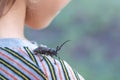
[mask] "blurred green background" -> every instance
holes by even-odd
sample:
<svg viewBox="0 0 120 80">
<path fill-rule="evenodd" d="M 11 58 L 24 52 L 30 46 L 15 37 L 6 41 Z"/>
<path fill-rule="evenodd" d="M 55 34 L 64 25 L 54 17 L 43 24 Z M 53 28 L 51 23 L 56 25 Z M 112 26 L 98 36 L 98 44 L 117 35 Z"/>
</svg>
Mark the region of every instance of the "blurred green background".
<svg viewBox="0 0 120 80">
<path fill-rule="evenodd" d="M 62 43 L 67 40 L 71 40 L 70 42 L 65 45 L 59 53 L 60 57 L 65 60 L 75 69 L 87 80 L 120 80 L 120 0 L 73 0 L 69 5 L 65 7 L 62 11 L 53 21 L 49 26 L 48 28 L 41 30 L 35 30 L 29 29 L 27 26 L 25 29 L 25 34 L 28 39 L 33 41 L 37 41 L 39 45 L 40 44 L 44 44 L 50 47 L 54 48 Z"/>
</svg>

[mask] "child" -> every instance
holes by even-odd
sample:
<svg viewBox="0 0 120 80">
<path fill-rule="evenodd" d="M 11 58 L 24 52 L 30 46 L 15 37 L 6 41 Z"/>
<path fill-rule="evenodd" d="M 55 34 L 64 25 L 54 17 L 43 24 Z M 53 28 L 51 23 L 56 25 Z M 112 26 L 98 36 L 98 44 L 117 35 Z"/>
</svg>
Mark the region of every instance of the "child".
<svg viewBox="0 0 120 80">
<path fill-rule="evenodd" d="M 69 3 L 69 0 L 0 0 L 0 64 L 0 75 L 1 73 L 0 79 L 3 80 L 84 80 L 81 75 L 77 72 L 72 70 L 72 69 L 65 61 L 61 60 L 55 60 L 56 62 L 56 64 L 54 64 L 54 60 L 51 56 L 43 55 L 45 56 L 39 55 L 35 55 L 34 52 L 34 48 L 35 50 L 38 46 L 37 45 L 32 43 L 24 37 L 24 26 L 25 24 L 34 29 L 41 29 L 47 27 L 54 18 L 61 10 L 63 8 Z"/>
</svg>

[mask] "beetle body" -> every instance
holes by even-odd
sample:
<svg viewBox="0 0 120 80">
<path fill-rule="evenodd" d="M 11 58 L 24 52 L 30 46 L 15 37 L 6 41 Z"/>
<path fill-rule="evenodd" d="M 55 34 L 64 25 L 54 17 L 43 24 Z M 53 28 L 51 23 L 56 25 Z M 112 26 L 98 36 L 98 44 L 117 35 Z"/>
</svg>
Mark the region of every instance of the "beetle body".
<svg viewBox="0 0 120 80">
<path fill-rule="evenodd" d="M 71 40 L 68 40 L 66 41 L 62 44 L 61 45 L 56 47 L 56 49 L 50 48 L 48 48 L 48 47 L 44 45 L 40 45 L 39 47 L 34 50 L 35 55 L 39 54 L 42 55 L 48 55 L 52 57 L 55 56 L 59 58 L 59 59 L 61 58 L 57 56 L 58 52 L 64 44 L 68 42 L 69 41 Z M 42 58 L 41 62 L 43 60 Z M 55 62 L 55 59 L 54 60 Z M 55 63 L 56 65 L 56 62 Z"/>
</svg>

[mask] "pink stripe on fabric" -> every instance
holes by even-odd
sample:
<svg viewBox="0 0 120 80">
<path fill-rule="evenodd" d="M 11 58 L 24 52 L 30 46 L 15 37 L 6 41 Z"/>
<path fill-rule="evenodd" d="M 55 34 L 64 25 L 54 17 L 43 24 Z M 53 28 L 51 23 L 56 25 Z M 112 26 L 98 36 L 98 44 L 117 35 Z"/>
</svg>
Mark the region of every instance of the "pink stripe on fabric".
<svg viewBox="0 0 120 80">
<path fill-rule="evenodd" d="M 26 72 L 30 74 L 29 76 L 32 76 L 36 79 L 34 80 L 39 80 L 39 78 L 27 69 L 24 67 L 23 68 L 24 64 L 23 66 L 17 62 L 16 61 L 5 54 L 1 52 L 0 51 L 1 56 L 3 56 L 9 60 L 13 61 L 15 63 L 20 67 Z"/>
</svg>

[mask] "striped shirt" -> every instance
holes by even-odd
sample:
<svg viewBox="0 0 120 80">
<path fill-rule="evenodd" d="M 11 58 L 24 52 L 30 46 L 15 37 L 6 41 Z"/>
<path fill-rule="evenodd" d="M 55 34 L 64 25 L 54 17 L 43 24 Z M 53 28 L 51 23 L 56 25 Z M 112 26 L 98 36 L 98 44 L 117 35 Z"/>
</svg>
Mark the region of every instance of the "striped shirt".
<svg viewBox="0 0 120 80">
<path fill-rule="evenodd" d="M 54 59 L 50 56 L 43 55 L 45 56 L 39 55 L 35 55 L 33 51 L 34 49 L 38 47 L 37 44 L 34 44 L 29 41 L 22 40 L 20 39 L 11 38 L 8 38 L 4 39 L 0 39 L 0 80 L 84 80 L 84 78 L 76 71 L 72 69 L 66 61 L 62 60 L 63 59 L 57 60 L 55 58 L 56 64 L 54 64 Z"/>
</svg>

